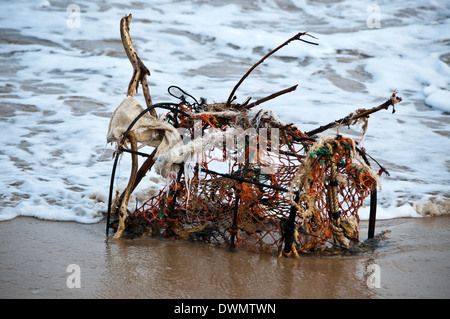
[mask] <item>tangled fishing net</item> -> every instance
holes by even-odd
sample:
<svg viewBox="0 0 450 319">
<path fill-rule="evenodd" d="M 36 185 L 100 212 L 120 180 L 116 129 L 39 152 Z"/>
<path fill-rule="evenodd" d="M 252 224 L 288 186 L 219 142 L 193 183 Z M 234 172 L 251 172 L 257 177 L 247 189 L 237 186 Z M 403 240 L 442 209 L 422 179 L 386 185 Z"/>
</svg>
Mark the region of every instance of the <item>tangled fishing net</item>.
<svg viewBox="0 0 450 319">
<path fill-rule="evenodd" d="M 116 232 L 116 236 L 148 236 L 181 239 L 227 246 L 231 249 L 273 254 L 298 256 L 299 252 L 324 251 L 332 249 L 351 250 L 359 244 L 359 220 L 358 211 L 365 199 L 376 189 L 382 169 L 377 173 L 370 166 L 365 153 L 354 139 L 337 134 L 327 134 L 319 138 L 316 133 L 340 125 L 351 125 L 362 119 L 366 130 L 368 114 L 395 104 L 401 100 L 394 93 L 388 102 L 369 111 L 361 110 L 323 128 L 305 133 L 292 124 L 285 123 L 269 109 L 256 109 L 255 106 L 263 102 L 248 104 L 214 103 L 208 105 L 204 99 L 198 101 L 177 87 L 169 87 L 169 93 L 180 100 L 176 103 L 147 103 L 147 109 L 142 108 L 134 97 L 128 96 L 114 112 L 109 126 L 108 141 L 116 144 L 116 165 L 118 155 L 124 152 L 131 153 L 134 165 L 127 189 L 113 200 L 111 183 L 109 208 L 120 217 L 107 224 Z M 129 196 L 145 173 L 151 169 L 168 181 L 166 186 L 133 211 L 126 206 Z M 169 110 L 163 117 L 155 117 L 149 112 L 157 107 Z M 153 154 L 138 152 L 139 145 L 155 147 Z M 141 171 L 137 171 L 137 156 L 147 157 Z M 173 94 L 174 90 L 183 94 Z"/>
</svg>

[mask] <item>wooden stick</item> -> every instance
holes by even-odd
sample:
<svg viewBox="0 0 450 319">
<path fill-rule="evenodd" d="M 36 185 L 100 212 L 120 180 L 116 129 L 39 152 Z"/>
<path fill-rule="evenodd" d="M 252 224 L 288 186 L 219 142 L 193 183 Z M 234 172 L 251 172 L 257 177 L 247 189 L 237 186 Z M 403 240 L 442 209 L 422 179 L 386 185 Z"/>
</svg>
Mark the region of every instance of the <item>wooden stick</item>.
<svg viewBox="0 0 450 319">
<path fill-rule="evenodd" d="M 262 63 L 267 58 L 271 55 L 273 54 L 283 47 L 287 45 L 291 42 L 295 40 L 299 40 L 310 44 L 319 45 L 316 43 L 310 42 L 300 38 L 305 35 L 315 38 L 307 33 L 308 32 L 301 32 L 292 37 L 276 48 L 268 53 L 261 59 L 249 69 L 246 73 L 239 81 L 235 86 L 231 92 L 227 101 L 226 105 L 229 109 L 230 108 L 232 99 L 233 99 L 235 93 L 238 88 L 242 83 L 256 67 Z"/>
<path fill-rule="evenodd" d="M 149 107 L 153 105 L 149 90 L 146 76 L 145 76 L 141 78 L 141 83 L 143 90 L 143 92 L 147 107 Z M 150 110 L 150 114 L 155 117 L 157 117 L 157 113 L 156 113 L 155 109 L 151 109 L 153 110 Z"/>
<path fill-rule="evenodd" d="M 157 148 L 155 148 L 151 154 L 144 162 L 137 173 L 135 181 L 133 186 L 132 190 L 133 192 L 142 179 L 151 168 L 155 162 L 154 157 L 156 153 Z"/>
<path fill-rule="evenodd" d="M 148 68 L 147 68 L 139 57 L 132 43 L 130 33 L 130 25 L 132 14 L 126 15 L 121 19 L 120 24 L 120 30 L 122 43 L 128 58 L 133 68 L 133 75 L 130 81 L 127 92 L 127 96 L 133 96 L 138 90 L 139 81 L 143 87 L 143 91 L 147 106 L 148 107 L 152 105 L 152 101 L 150 95 L 148 87 L 147 78 L 145 78 L 151 74 Z M 157 116 L 155 109 L 150 110 L 150 114 L 155 117 Z"/>
<path fill-rule="evenodd" d="M 156 147 L 154 150 L 141 166 L 138 171 L 133 185 L 131 189 L 131 194 L 136 188 L 140 182 L 146 174 L 152 167 L 155 162 L 154 157 L 156 153 Z M 124 190 L 120 196 L 121 197 L 116 198 L 113 205 L 111 209 L 112 213 L 114 213 L 119 209 L 125 195 L 126 190 Z"/>
<path fill-rule="evenodd" d="M 246 109 L 249 109 L 253 107 L 268 101 L 282 95 L 290 92 L 295 91 L 298 85 L 296 85 L 291 87 L 272 94 L 268 96 L 254 102 L 247 105 L 243 105 L 242 107 Z"/>
<path fill-rule="evenodd" d="M 125 222 L 127 217 L 127 207 L 133 187 L 135 183 L 138 165 L 138 154 L 132 154 L 132 164 L 130 177 L 126 188 L 120 205 L 119 216 L 119 224 L 118 229 L 113 238 L 121 238 L 123 235 L 126 226 Z M 131 145 L 131 150 L 137 150 L 137 141 L 135 136 L 133 132 L 129 132 L 127 139 L 128 139 Z"/>
<path fill-rule="evenodd" d="M 388 109 L 389 106 L 393 106 L 403 100 L 400 97 L 396 96 L 396 92 L 394 92 L 389 100 L 378 106 L 368 110 L 358 113 L 355 115 L 351 114 L 343 118 L 334 121 L 313 130 L 305 133 L 306 135 L 311 136 L 315 135 L 335 126 L 340 125 L 350 125 L 354 121 L 360 118 L 369 116 L 371 114 L 383 109 Z M 394 110 L 393 112 L 395 112 L 395 108 Z"/>
</svg>

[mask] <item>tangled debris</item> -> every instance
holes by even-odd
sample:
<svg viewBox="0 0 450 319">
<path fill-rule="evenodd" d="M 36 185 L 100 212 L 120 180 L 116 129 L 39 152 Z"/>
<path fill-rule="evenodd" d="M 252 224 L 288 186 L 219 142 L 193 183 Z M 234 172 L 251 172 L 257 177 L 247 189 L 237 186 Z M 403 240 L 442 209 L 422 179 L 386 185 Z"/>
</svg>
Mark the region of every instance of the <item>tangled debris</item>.
<svg viewBox="0 0 450 319">
<path fill-rule="evenodd" d="M 293 86 L 251 103 L 249 99 L 242 103 L 236 103 L 235 92 L 248 75 L 269 56 L 294 40 L 317 46 L 306 38 L 315 38 L 306 32 L 297 34 L 267 54 L 246 73 L 232 90 L 227 102 L 208 104 L 203 98 L 199 101 L 179 88 L 171 85 L 168 92 L 178 99 L 177 103 L 152 103 L 146 78 L 150 73 L 133 47 L 129 31 L 131 14 L 122 19 L 120 25 L 122 42 L 134 70 L 128 89 L 127 96 L 112 115 L 107 140 L 117 145 L 111 178 L 108 209 L 107 236 L 111 227 L 116 237 L 157 236 L 226 245 L 233 251 L 239 249 L 288 256 L 299 256 L 299 252 L 340 251 L 366 251 L 369 245 L 359 242 L 359 210 L 365 198 L 371 195 L 371 210 L 369 228 L 369 240 L 374 241 L 374 234 L 378 177 L 387 171 L 380 166 L 379 172 L 374 171 L 365 152 L 354 139 L 337 134 L 318 135 L 333 127 L 350 126 L 362 121 L 365 132 L 370 114 L 397 104 L 401 99 L 394 93 L 384 104 L 367 110 L 360 109 L 350 115 L 308 132 L 302 132 L 292 124 L 285 123 L 269 109 L 255 109 L 258 105 L 294 90 L 298 87 Z M 145 175 L 151 169 L 168 180 L 167 186 L 131 212 L 128 205 L 131 194 Z M 131 153 L 132 169 L 126 190 L 113 198 L 115 173 L 119 156 L 124 152 Z M 142 87 L 147 108 L 142 107 L 134 96 L 140 83 Z M 150 155 L 138 150 L 145 145 L 155 148 Z M 163 116 L 157 116 L 157 108 L 169 111 Z M 138 157 L 146 157 L 144 163 L 138 168 Z M 111 221 L 110 215 L 117 215 L 119 219 Z M 222 172 L 225 166 L 229 172 Z"/>
</svg>

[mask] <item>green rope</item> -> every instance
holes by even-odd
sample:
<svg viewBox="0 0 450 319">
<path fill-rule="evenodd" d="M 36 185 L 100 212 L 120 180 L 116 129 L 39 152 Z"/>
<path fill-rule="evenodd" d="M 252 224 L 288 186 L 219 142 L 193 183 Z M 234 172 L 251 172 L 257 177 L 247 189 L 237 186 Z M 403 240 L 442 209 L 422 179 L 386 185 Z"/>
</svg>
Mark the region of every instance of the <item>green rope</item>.
<svg viewBox="0 0 450 319">
<path fill-rule="evenodd" d="M 162 219 L 163 217 L 162 208 L 163 204 L 161 204 L 159 208 L 159 218 Z"/>
<path fill-rule="evenodd" d="M 323 155 L 331 155 L 328 150 L 329 149 L 319 149 L 317 150 L 308 154 L 312 157 L 313 157 L 318 154 Z"/>
</svg>

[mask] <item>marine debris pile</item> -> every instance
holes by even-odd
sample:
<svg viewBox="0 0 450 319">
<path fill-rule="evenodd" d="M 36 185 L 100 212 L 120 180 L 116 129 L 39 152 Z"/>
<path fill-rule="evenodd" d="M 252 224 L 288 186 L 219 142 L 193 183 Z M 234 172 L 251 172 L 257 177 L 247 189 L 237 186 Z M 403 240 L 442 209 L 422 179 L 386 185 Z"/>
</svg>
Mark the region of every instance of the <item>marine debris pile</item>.
<svg viewBox="0 0 450 319">
<path fill-rule="evenodd" d="M 208 104 L 205 99 L 197 99 L 176 86 L 169 87 L 168 93 L 177 99 L 176 103 L 152 103 L 146 78 L 150 73 L 133 47 L 129 31 L 131 14 L 122 19 L 120 25 L 122 42 L 134 72 L 128 88 L 127 96 L 112 114 L 107 140 L 116 145 L 116 149 L 109 193 L 107 233 L 112 229 L 117 237 L 151 236 L 189 240 L 227 246 L 233 251 L 240 250 L 274 254 L 280 256 L 299 256 L 299 252 L 342 251 L 357 251 L 360 246 L 358 211 L 367 197 L 371 196 L 371 213 L 368 238 L 374 238 L 377 187 L 379 175 L 388 172 L 380 166 L 377 173 L 371 166 L 368 155 L 356 140 L 336 133 L 323 133 L 332 128 L 363 123 L 363 136 L 367 127 L 369 114 L 397 105 L 401 100 L 394 92 L 385 103 L 370 109 L 359 109 L 352 114 L 308 132 L 303 132 L 292 124 L 285 123 L 269 109 L 261 109 L 256 106 L 297 89 L 296 85 L 253 102 L 249 99 L 237 104 L 235 94 L 239 86 L 260 63 L 283 47 L 294 41 L 315 45 L 313 36 L 305 32 L 297 34 L 263 57 L 237 83 L 226 102 Z M 130 196 L 147 173 L 152 170 L 168 181 L 166 186 L 133 211 L 128 206 Z M 130 178 L 124 191 L 114 195 L 114 179 L 119 157 L 129 152 L 132 162 Z M 141 84 L 147 108 L 142 107 L 134 96 Z M 150 146 L 154 151 L 150 154 L 139 151 L 144 146 Z M 166 111 L 164 115 L 157 115 L 157 108 Z M 146 158 L 139 168 L 138 158 Z"/>
</svg>

